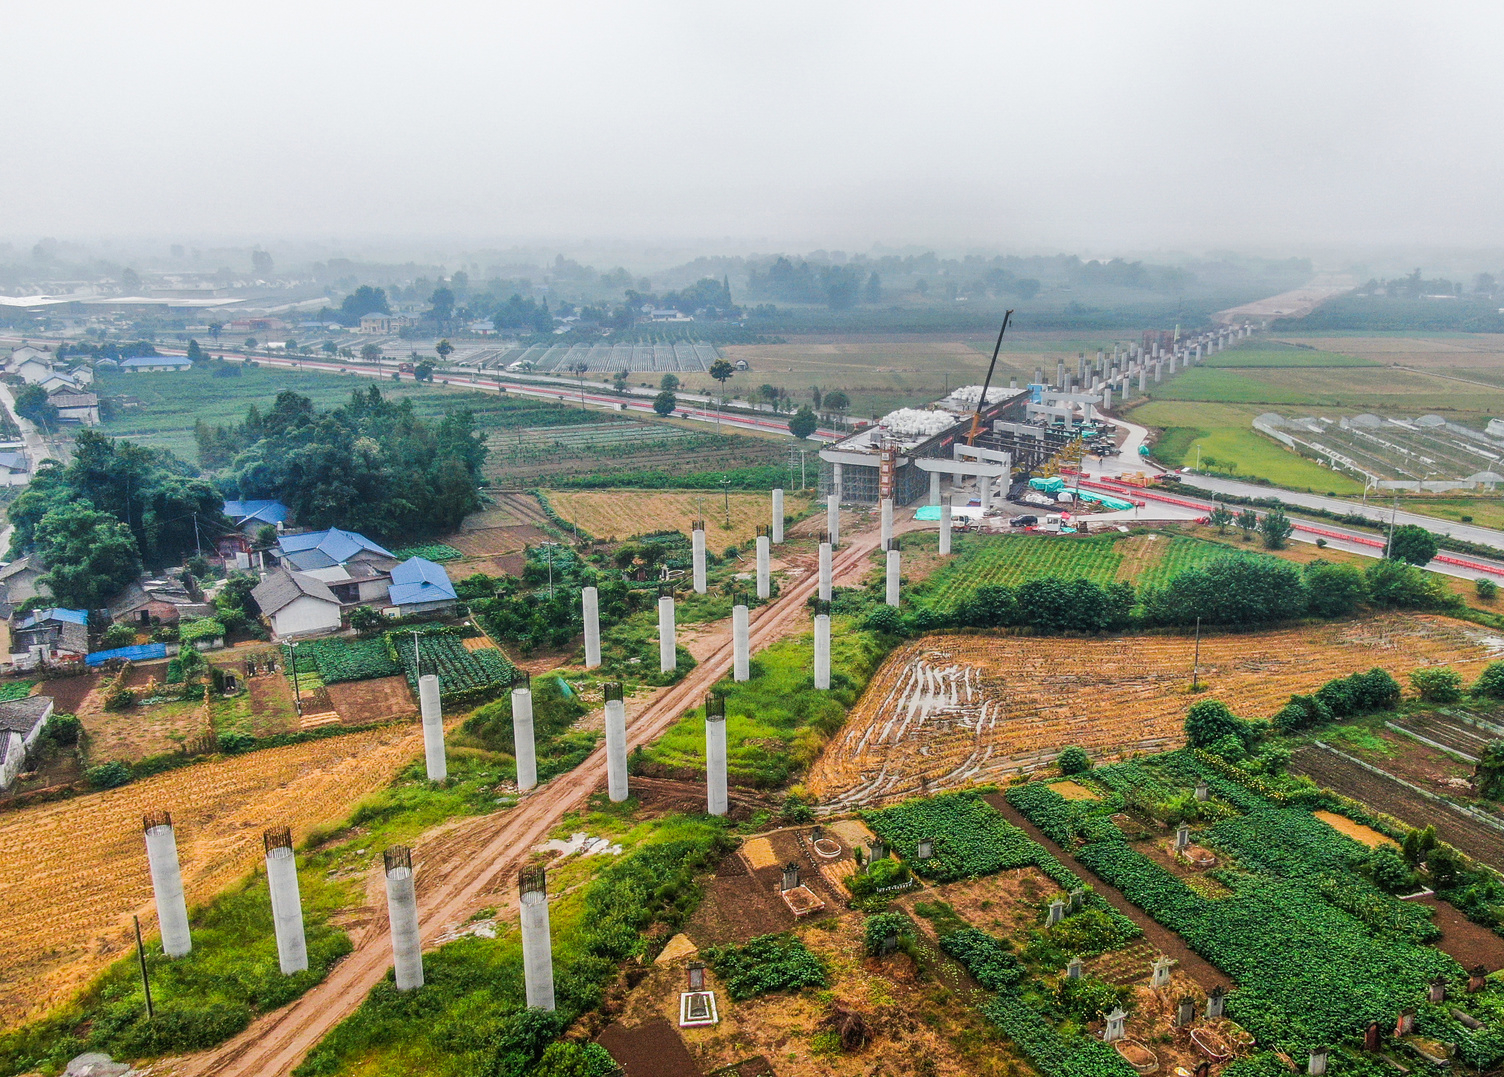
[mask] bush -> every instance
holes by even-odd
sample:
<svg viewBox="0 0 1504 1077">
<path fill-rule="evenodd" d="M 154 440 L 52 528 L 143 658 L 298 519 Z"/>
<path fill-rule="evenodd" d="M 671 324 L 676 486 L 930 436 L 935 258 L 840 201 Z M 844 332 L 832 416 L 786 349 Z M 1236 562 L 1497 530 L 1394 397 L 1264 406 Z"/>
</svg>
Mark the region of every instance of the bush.
<svg viewBox="0 0 1504 1077">
<path fill-rule="evenodd" d="M 103 633 L 101 637 L 102 649 L 114 649 L 132 645 L 136 638 L 136 631 L 132 626 L 124 624 L 111 624 Z"/>
<path fill-rule="evenodd" d="M 1370 602 L 1377 607 L 1420 609 L 1448 609 L 1460 605 L 1460 600 L 1450 592 L 1439 577 L 1399 560 L 1381 560 L 1375 562 L 1366 569 L 1365 576 L 1368 585 Z"/>
<path fill-rule="evenodd" d="M 1192 705 L 1188 710 L 1184 726 L 1191 747 L 1208 748 L 1229 734 L 1242 740 L 1244 725 L 1225 704 L 1218 700 L 1205 700 Z"/>
<path fill-rule="evenodd" d="M 1442 704 L 1454 703 L 1460 700 L 1462 680 L 1461 674 L 1447 666 L 1436 666 L 1417 669 L 1411 672 L 1410 680 L 1421 700 L 1431 703 Z"/>
<path fill-rule="evenodd" d="M 1474 683 L 1471 690 L 1473 694 L 1495 699 L 1504 699 L 1504 661 L 1493 661 L 1485 668 Z"/>
<path fill-rule="evenodd" d="M 912 939 L 915 935 L 913 922 L 905 913 L 893 911 L 875 914 L 866 918 L 864 928 L 864 940 L 868 956 L 879 956 L 884 942 L 889 935 L 895 935 L 900 939 Z"/>
<path fill-rule="evenodd" d="M 1289 733 L 1330 722 L 1333 716 L 1327 706 L 1313 695 L 1296 694 L 1291 696 L 1290 701 L 1273 716 L 1272 723 L 1277 730 L 1283 733 Z"/>
<path fill-rule="evenodd" d="M 1498 594 L 1498 586 L 1493 580 L 1486 578 L 1478 578 L 1475 582 L 1475 593 L 1480 600 L 1492 602 Z"/>
<path fill-rule="evenodd" d="M 136 692 L 129 688 L 118 688 L 107 695 L 103 703 L 104 709 L 113 711 L 124 710 L 135 704 L 136 700 Z"/>
<path fill-rule="evenodd" d="M 1087 975 L 1077 978 L 1064 978 L 1059 981 L 1056 990 L 1056 1003 L 1069 1015 L 1079 1021 L 1087 1022 L 1101 1019 L 1105 1014 L 1128 1000 L 1133 990 L 1129 987 L 1116 987 L 1102 980 Z"/>
<path fill-rule="evenodd" d="M 863 627 L 868 630 L 893 635 L 902 635 L 905 631 L 904 620 L 898 609 L 885 605 L 876 607 L 868 614 L 863 623 Z"/>
<path fill-rule="evenodd" d="M 808 986 L 827 987 L 828 979 L 824 965 L 793 934 L 772 934 L 753 938 L 742 946 L 710 947 L 705 953 L 715 972 L 726 985 L 730 997 L 737 1002 L 773 991 L 795 990 Z"/>
<path fill-rule="evenodd" d="M 77 744 L 82 730 L 81 722 L 75 715 L 64 713 L 55 713 L 49 717 L 41 735 L 59 746 L 69 746 Z"/>
<path fill-rule="evenodd" d="M 612 1077 L 621 1072 L 615 1061 L 605 1049 L 596 1043 L 581 1044 L 568 1041 L 561 1041 L 550 1044 L 544 1051 L 536 1068 L 531 1071 L 528 1077 Z"/>
<path fill-rule="evenodd" d="M 1086 773 L 1093 767 L 1086 750 L 1078 746 L 1069 746 L 1064 749 L 1057 758 L 1056 762 L 1062 775 L 1074 775 Z"/>
<path fill-rule="evenodd" d="M 89 768 L 85 776 L 91 786 L 98 789 L 107 789 L 121 786 L 131 781 L 133 776 L 130 766 L 126 763 L 118 760 Z"/>
<path fill-rule="evenodd" d="M 1406 892 L 1414 888 L 1415 874 L 1400 851 L 1387 843 L 1377 847 L 1367 859 L 1367 870 L 1375 885 L 1386 892 L 1394 894 Z"/>
<path fill-rule="evenodd" d="M 1325 618 L 1338 618 L 1351 615 L 1368 597 L 1368 585 L 1363 574 L 1356 566 L 1335 564 L 1318 559 L 1305 567 L 1304 574 L 1308 595 L 1308 608 L 1313 615 Z"/>
<path fill-rule="evenodd" d="M 1005 990 L 1014 986 L 1022 979 L 1026 971 L 1020 960 L 1009 951 L 1007 943 L 974 928 L 968 927 L 944 934 L 940 940 L 941 949 L 962 963 L 984 988 L 995 991 Z"/>
<path fill-rule="evenodd" d="M 1425 528 L 1418 525 L 1407 524 L 1394 528 L 1387 553 L 1388 557 L 1417 566 L 1424 566 L 1436 556 L 1438 546 L 1435 535 Z"/>
<path fill-rule="evenodd" d="M 218 745 L 221 752 L 228 754 L 237 754 L 256 749 L 257 741 L 255 737 L 249 734 L 233 732 L 223 734 L 218 737 Z"/>
</svg>

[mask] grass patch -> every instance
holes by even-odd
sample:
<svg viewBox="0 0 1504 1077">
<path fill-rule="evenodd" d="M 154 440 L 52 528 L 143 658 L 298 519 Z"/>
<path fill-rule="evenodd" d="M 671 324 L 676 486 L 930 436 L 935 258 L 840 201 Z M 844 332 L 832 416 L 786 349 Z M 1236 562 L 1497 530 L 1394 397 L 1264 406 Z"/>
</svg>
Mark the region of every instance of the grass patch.
<svg viewBox="0 0 1504 1077">
<path fill-rule="evenodd" d="M 837 617 L 832 627 L 831 689 L 819 692 L 813 685 L 813 635 L 785 639 L 757 654 L 749 665 L 750 680 L 738 683 L 726 678 L 714 688 L 726 701 L 729 780 L 735 784 L 766 788 L 778 787 L 811 764 L 829 737 L 838 729 L 890 647 L 875 633 L 855 630 L 849 619 Z M 703 705 L 685 714 L 653 746 L 633 753 L 633 767 L 697 774 L 703 773 L 705 742 Z"/>
<path fill-rule="evenodd" d="M 1274 343 L 1256 347 L 1236 348 L 1203 358 L 1201 366 L 1213 368 L 1291 368 L 1316 367 L 1377 367 L 1383 365 L 1372 360 L 1354 355 Z"/>
</svg>

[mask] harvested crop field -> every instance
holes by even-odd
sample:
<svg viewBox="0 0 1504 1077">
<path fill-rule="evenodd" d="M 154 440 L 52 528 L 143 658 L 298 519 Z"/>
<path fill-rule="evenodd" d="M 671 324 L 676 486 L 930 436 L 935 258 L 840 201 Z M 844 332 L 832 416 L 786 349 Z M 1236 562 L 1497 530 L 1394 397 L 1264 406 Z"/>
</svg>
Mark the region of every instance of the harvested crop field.
<svg viewBox="0 0 1504 1077">
<path fill-rule="evenodd" d="M 715 491 L 572 490 L 547 492 L 547 499 L 561 518 L 598 539 L 622 539 L 664 531 L 689 532 L 693 521 L 703 516 L 707 521 L 707 546 L 717 552 L 732 544 L 743 544 L 754 539 L 756 527 L 770 525 L 771 495 L 764 493 L 731 493 L 729 499 L 731 528 L 725 528 L 727 498 Z M 807 505 L 806 499 L 785 496 L 785 514 L 798 515 Z"/>
<path fill-rule="evenodd" d="M 404 676 L 394 676 L 358 681 L 346 682 L 325 686 L 330 702 L 345 725 L 361 725 L 414 716 L 419 712 Z"/>
<path fill-rule="evenodd" d="M 1049 764 L 1065 745 L 1079 744 L 1099 759 L 1180 745 L 1194 645 L 1190 638 L 1161 636 L 1084 639 L 944 635 L 916 640 L 891 655 L 812 769 L 807 784 L 827 810 L 842 810 L 999 779 Z M 1200 676 L 1207 688 L 1197 699 L 1219 698 L 1244 718 L 1268 718 L 1295 692 L 1310 692 L 1328 680 L 1378 665 L 1404 683 L 1410 671 L 1422 665 L 1450 664 L 1472 677 L 1504 647 L 1504 642 L 1466 623 L 1438 617 L 1388 615 L 1267 632 L 1202 636 Z"/>
<path fill-rule="evenodd" d="M 1290 764 L 1290 771 L 1307 775 L 1322 786 L 1349 797 L 1412 826 L 1435 825 L 1438 837 L 1470 856 L 1496 869 L 1504 869 L 1504 831 L 1461 810 L 1424 796 L 1396 779 L 1373 772 L 1332 751 L 1314 745 L 1297 750 Z"/>
<path fill-rule="evenodd" d="M 205 763 L 160 774 L 114 790 L 0 814 L 0 859 L 30 867 L 0 875 L 0 903 L 7 911 L 0 934 L 0 1021 L 10 1026 L 58 1004 L 126 950 L 132 913 L 140 913 L 145 929 L 155 930 L 155 918 L 141 825 L 145 812 L 165 809 L 173 813 L 189 906 L 204 902 L 250 871 L 263 857 L 261 834 L 268 825 L 289 825 L 298 841 L 316 824 L 344 818 L 359 801 L 387 784 L 395 773 L 421 750 L 421 730 L 413 725 L 386 727 Z"/>
<path fill-rule="evenodd" d="M 1398 847 L 1398 843 L 1375 829 L 1353 821 L 1330 811 L 1320 810 L 1313 813 L 1315 817 L 1326 823 L 1344 835 L 1372 848 L 1387 844 Z"/>
</svg>

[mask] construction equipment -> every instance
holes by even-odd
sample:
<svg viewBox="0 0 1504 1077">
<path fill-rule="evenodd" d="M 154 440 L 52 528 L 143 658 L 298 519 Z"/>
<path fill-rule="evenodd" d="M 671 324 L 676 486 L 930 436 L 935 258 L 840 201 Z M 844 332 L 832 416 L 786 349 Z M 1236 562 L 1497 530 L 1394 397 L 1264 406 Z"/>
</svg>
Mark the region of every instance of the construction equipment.
<svg viewBox="0 0 1504 1077">
<path fill-rule="evenodd" d="M 983 410 L 987 401 L 987 394 L 995 368 L 1004 334 L 1011 318 L 1013 310 L 1007 309 L 991 361 L 977 404 L 977 408 L 966 440 L 967 446 L 973 446 L 981 430 Z"/>
</svg>

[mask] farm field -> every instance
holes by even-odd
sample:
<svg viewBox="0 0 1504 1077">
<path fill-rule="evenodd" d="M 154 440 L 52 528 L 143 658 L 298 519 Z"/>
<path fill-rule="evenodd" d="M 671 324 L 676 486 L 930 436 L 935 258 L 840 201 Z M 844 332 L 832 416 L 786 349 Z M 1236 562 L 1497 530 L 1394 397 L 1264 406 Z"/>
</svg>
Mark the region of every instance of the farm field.
<svg viewBox="0 0 1504 1077">
<path fill-rule="evenodd" d="M 1414 826 L 1434 825 L 1439 838 L 1472 857 L 1498 870 L 1504 869 L 1504 831 L 1473 818 L 1463 812 L 1422 796 L 1394 779 L 1377 774 L 1320 747 L 1308 746 L 1297 751 L 1292 758 L 1290 771 L 1310 777 L 1319 784 Z"/>
<path fill-rule="evenodd" d="M 140 913 L 144 930 L 154 930 L 155 920 L 141 824 L 143 813 L 164 809 L 173 813 L 189 906 L 208 900 L 252 869 L 262 858 L 261 830 L 272 825 L 290 825 L 296 842 L 317 824 L 345 817 L 359 801 L 381 788 L 421 750 L 421 731 L 414 726 L 393 726 L 258 752 L 166 772 L 116 789 L 0 814 L 0 854 L 8 863 L 29 865 L 0 877 L 0 898 L 8 912 L 0 929 L 0 1020 L 10 1025 L 60 1003 L 125 949 L 132 913 Z"/>
<path fill-rule="evenodd" d="M 1504 387 L 1491 388 L 1425 373 L 1391 368 L 1276 368 L 1214 369 L 1203 366 L 1181 373 L 1151 393 L 1155 399 L 1301 406 L 1399 413 L 1450 412 L 1496 414 L 1504 407 Z"/>
<path fill-rule="evenodd" d="M 1385 365 L 1394 365 L 1431 371 L 1454 377 L 1466 378 L 1493 385 L 1504 386 L 1504 335 L 1478 333 L 1397 333 L 1375 334 L 1347 333 L 1322 333 L 1309 335 L 1290 334 L 1281 336 L 1292 343 L 1344 353 Z"/>
<path fill-rule="evenodd" d="M 966 535 L 955 538 L 952 557 L 940 563 L 914 595 L 915 600 L 946 614 L 980 586 L 998 584 L 1014 587 L 1031 580 L 1049 577 L 1090 579 L 1102 584 L 1120 580 L 1140 586 L 1160 586 L 1179 573 L 1225 556 L 1264 556 L 1255 550 L 1211 542 L 1185 535 L 1158 533 L 1127 536 L 1116 533 L 1102 536 L 1054 537 L 1019 535 L 984 536 Z"/>
<path fill-rule="evenodd" d="M 1082 639 L 961 636 L 929 636 L 895 651 L 875 676 L 843 727 L 812 767 L 806 784 L 828 810 L 884 803 L 925 789 L 936 791 L 996 780 L 1048 764 L 1065 745 L 1079 744 L 1095 756 L 1161 750 L 1181 744 L 1193 645 L 1189 638 L 1156 636 Z M 1220 698 L 1244 718 L 1268 718 L 1295 692 L 1310 691 L 1329 679 L 1379 665 L 1405 684 L 1409 671 L 1423 665 L 1449 663 L 1472 678 L 1504 645 L 1473 626 L 1441 617 L 1391 615 L 1269 632 L 1202 637 L 1201 678 L 1208 687 L 1197 699 Z"/>
<path fill-rule="evenodd" d="M 1204 357 L 1202 366 L 1212 368 L 1300 368 L 1323 367 L 1371 367 L 1384 365 L 1374 360 L 1333 350 L 1285 345 L 1275 342 L 1235 348 Z"/>
<path fill-rule="evenodd" d="M 763 493 L 732 493 L 729 497 L 731 528 L 725 528 L 725 498 L 717 491 L 571 490 L 549 490 L 544 494 L 561 518 L 600 540 L 613 537 L 623 540 L 633 536 L 673 530 L 688 534 L 693 521 L 703 515 L 707 522 L 706 535 L 708 548 L 717 552 L 732 544 L 740 545 L 754 540 L 757 527 L 770 525 L 771 497 Z M 807 507 L 807 499 L 785 496 L 785 514 L 797 515 Z"/>
<path fill-rule="evenodd" d="M 1170 467 L 1195 466 L 1198 447 L 1203 465 L 1208 457 L 1237 464 L 1236 477 L 1243 479 L 1266 479 L 1280 486 L 1322 493 L 1361 495 L 1363 486 L 1350 476 L 1329 470 L 1256 432 L 1251 425 L 1253 418 L 1271 409 L 1258 405 L 1242 405 L 1157 399 L 1133 408 L 1127 415 L 1131 421 L 1165 431 L 1154 449 L 1155 459 Z"/>
</svg>

